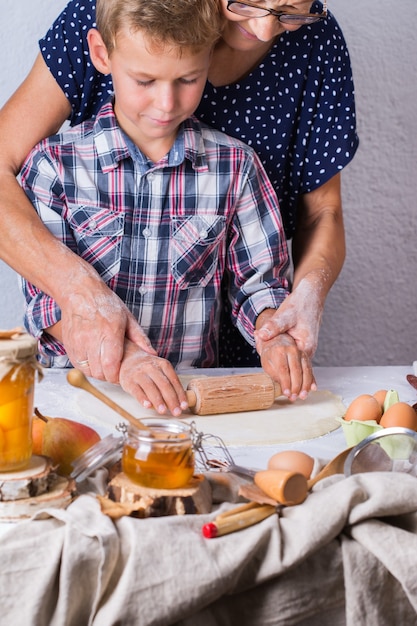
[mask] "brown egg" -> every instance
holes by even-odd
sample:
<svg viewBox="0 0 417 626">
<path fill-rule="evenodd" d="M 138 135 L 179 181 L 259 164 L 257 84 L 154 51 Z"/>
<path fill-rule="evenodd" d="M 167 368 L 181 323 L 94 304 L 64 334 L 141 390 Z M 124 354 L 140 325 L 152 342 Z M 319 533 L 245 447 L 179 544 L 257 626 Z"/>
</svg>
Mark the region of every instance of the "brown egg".
<svg viewBox="0 0 417 626">
<path fill-rule="evenodd" d="M 395 404 L 391 405 L 383 415 L 379 424 L 385 428 L 392 427 L 402 427 L 417 431 L 417 414 L 413 407 L 404 402 L 396 402 Z"/>
<path fill-rule="evenodd" d="M 382 390 L 379 390 L 373 394 L 373 397 L 375 397 L 379 403 L 381 407 L 381 411 L 383 412 L 384 403 L 387 392 L 388 391 L 384 389 L 380 389 Z"/>
<path fill-rule="evenodd" d="M 373 396 L 369 394 L 362 394 L 353 400 L 346 411 L 344 418 L 347 421 L 356 420 L 361 421 L 374 420 L 379 423 L 382 413 L 382 409 L 378 400 Z"/>
<path fill-rule="evenodd" d="M 267 466 L 268 470 L 284 470 L 296 472 L 302 474 L 305 478 L 310 479 L 314 464 L 314 459 L 308 455 L 300 451 L 283 451 L 275 454 L 269 459 Z"/>
</svg>

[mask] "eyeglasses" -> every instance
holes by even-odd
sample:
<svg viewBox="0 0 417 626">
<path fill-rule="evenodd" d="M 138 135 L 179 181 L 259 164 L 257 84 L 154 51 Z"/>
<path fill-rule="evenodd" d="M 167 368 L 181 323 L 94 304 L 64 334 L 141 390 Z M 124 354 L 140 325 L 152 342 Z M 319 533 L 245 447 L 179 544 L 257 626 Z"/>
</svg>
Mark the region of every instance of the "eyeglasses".
<svg viewBox="0 0 417 626">
<path fill-rule="evenodd" d="M 271 15 L 275 16 L 281 23 L 295 25 L 303 25 L 315 23 L 326 18 L 327 16 L 327 0 L 323 0 L 323 12 L 320 14 L 315 14 L 311 13 L 305 14 L 289 13 L 245 3 L 240 2 L 233 0 L 228 0 L 227 6 L 227 10 L 235 14 L 251 18 L 259 18 Z"/>
</svg>

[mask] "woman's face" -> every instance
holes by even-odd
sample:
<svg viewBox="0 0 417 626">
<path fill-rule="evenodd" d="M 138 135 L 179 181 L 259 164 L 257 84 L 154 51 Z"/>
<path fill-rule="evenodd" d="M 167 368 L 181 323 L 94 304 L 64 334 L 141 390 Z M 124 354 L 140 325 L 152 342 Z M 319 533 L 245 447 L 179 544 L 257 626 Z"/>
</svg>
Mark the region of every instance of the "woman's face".
<svg viewBox="0 0 417 626">
<path fill-rule="evenodd" d="M 226 23 L 222 35 L 222 39 L 232 48 L 237 50 L 246 51 L 254 50 L 266 43 L 273 40 L 285 31 L 293 31 L 303 27 L 298 25 L 292 25 L 281 23 L 275 16 L 271 15 L 263 17 L 251 18 L 233 13 L 227 9 L 228 0 L 221 0 L 223 13 L 226 19 Z M 258 0 L 247 0 L 250 4 L 290 13 L 309 13 L 312 5 L 311 0 Z"/>
</svg>

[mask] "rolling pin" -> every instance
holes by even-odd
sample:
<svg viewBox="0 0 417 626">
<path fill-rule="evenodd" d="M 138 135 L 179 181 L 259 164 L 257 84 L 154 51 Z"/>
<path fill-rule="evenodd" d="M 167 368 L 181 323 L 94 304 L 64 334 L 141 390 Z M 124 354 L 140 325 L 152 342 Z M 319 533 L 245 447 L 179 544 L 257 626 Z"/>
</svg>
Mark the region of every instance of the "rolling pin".
<svg viewBox="0 0 417 626">
<path fill-rule="evenodd" d="M 247 374 L 198 378 L 190 380 L 186 389 L 187 401 L 192 412 L 198 415 L 210 415 L 226 413 L 242 412 L 265 409 L 271 407 L 277 397 L 283 394 L 280 385 L 276 383 L 265 373 L 255 374 Z"/>
<path fill-rule="evenodd" d="M 276 383 L 265 373 L 250 374 L 197 378 L 190 380 L 186 392 L 188 404 L 193 413 L 200 415 L 209 415 L 267 409 L 272 405 L 275 399 L 282 394 L 280 385 Z M 148 429 L 145 425 L 92 385 L 81 371 L 76 369 L 71 369 L 67 375 L 67 379 L 70 384 L 89 392 L 138 427 Z"/>
</svg>

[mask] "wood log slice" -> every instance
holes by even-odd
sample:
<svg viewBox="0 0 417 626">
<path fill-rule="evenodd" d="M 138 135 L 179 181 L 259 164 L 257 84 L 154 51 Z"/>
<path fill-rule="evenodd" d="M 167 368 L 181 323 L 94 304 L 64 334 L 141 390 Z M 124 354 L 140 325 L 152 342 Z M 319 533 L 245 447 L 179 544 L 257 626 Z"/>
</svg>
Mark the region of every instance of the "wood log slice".
<svg viewBox="0 0 417 626">
<path fill-rule="evenodd" d="M 29 465 L 25 468 L 19 471 L 5 472 L 0 473 L 0 501 L 11 501 L 35 497 L 49 491 L 50 486 L 54 479 L 54 473 L 51 459 L 45 456 L 38 456 L 34 455 L 30 460 Z"/>
<path fill-rule="evenodd" d="M 0 502 L 0 521 L 5 522 L 15 522 L 30 518 L 37 514 L 39 518 L 46 518 L 50 516 L 45 509 L 52 508 L 66 508 L 73 499 L 76 493 L 75 483 L 72 479 L 68 479 L 52 473 L 52 477 L 48 492 L 42 494 L 37 496 L 11 501 L 4 501 Z"/>
<path fill-rule="evenodd" d="M 142 518 L 151 517 L 157 517 L 169 515 L 203 514 L 211 511 L 212 503 L 211 488 L 209 483 L 203 475 L 195 475 L 183 489 L 157 489 L 140 486 L 132 482 L 124 473 L 120 472 L 108 483 L 107 499 L 122 506 L 112 507 L 105 507 L 111 503 L 101 502 L 103 511 L 114 517 L 119 517 L 124 514 Z M 114 515 L 110 514 L 110 509 L 114 510 Z"/>
</svg>

